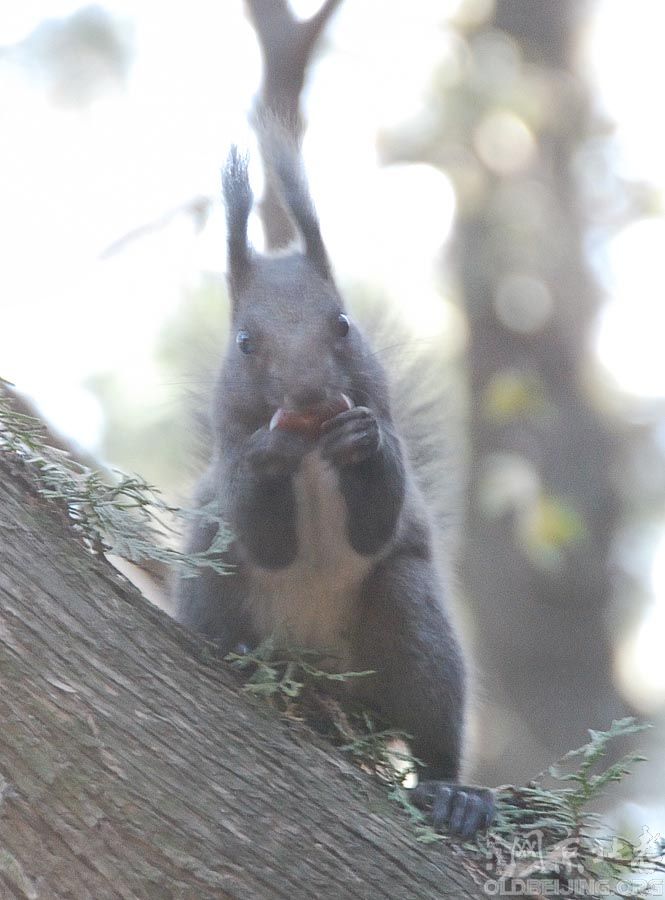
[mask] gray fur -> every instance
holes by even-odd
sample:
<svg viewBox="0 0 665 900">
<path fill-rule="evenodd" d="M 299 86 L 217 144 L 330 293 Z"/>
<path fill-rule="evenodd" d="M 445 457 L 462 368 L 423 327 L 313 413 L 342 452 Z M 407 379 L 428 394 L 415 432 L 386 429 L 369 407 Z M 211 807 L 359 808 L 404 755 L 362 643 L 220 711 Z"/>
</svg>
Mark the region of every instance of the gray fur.
<svg viewBox="0 0 665 900">
<path fill-rule="evenodd" d="M 247 238 L 247 224 L 253 201 L 253 196 L 249 182 L 247 167 L 247 159 L 239 154 L 237 147 L 232 146 L 223 174 L 223 193 L 225 202 L 227 226 L 228 263 L 229 281 L 238 290 L 249 275 L 251 259 L 251 253 Z"/>
<path fill-rule="evenodd" d="M 466 679 L 464 659 L 448 613 L 448 576 L 437 556 L 430 515 L 393 419 L 386 376 L 376 355 L 355 323 L 344 337 L 336 326 L 345 306 L 333 282 L 303 173 L 295 156 L 282 152 L 276 163 L 286 202 L 304 237 L 305 251 L 270 258 L 246 252 L 246 175 L 233 158 L 224 180 L 229 225 L 237 231 L 228 238 L 234 325 L 214 396 L 212 459 L 198 490 L 197 504 L 213 503 L 236 537 L 227 554 L 234 573 L 221 577 L 207 571 L 195 579 L 182 579 L 177 593 L 178 620 L 218 641 L 226 652 L 239 643 L 253 645 L 274 633 L 294 644 L 331 652 L 331 664 L 342 670 L 376 670 L 376 675 L 353 681 L 353 689 L 397 727 L 413 735 L 413 752 L 427 764 L 430 777 L 457 780 L 464 741 Z M 350 397 L 355 406 L 327 422 L 318 438 L 267 427 L 278 407 L 304 411 L 344 395 Z M 209 546 L 215 526 L 196 525 L 189 537 L 188 550 L 197 551 Z M 251 353 L 242 353 L 234 338 L 239 331 L 247 335 Z"/>
</svg>

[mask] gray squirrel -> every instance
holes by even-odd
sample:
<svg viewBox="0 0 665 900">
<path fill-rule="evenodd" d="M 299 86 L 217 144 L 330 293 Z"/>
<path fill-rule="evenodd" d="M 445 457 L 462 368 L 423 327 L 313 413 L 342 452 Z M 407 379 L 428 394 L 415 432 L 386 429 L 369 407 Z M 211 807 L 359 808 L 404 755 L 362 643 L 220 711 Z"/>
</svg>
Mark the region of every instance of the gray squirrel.
<svg viewBox="0 0 665 900">
<path fill-rule="evenodd" d="M 228 240 L 228 276 L 232 306 L 232 330 L 213 397 L 211 461 L 196 491 L 196 506 L 214 509 L 217 519 L 196 518 L 188 538 L 189 553 L 208 549 L 222 518 L 235 536 L 223 557 L 232 570 L 223 576 L 208 568 L 196 576 L 178 580 L 175 615 L 180 622 L 216 641 L 224 654 L 240 644 L 252 647 L 270 636 L 281 635 L 293 645 L 332 653 L 338 671 L 371 670 L 376 673 L 353 680 L 351 691 L 394 726 L 412 736 L 412 753 L 427 765 L 412 796 L 417 805 L 429 811 L 435 825 L 467 837 L 491 823 L 494 801 L 491 790 L 458 785 L 465 733 L 466 664 L 447 610 L 449 594 L 446 571 L 437 559 L 431 517 L 392 417 L 386 373 L 358 327 L 350 318 L 335 284 L 296 144 L 273 139 L 270 150 L 273 175 L 302 240 L 303 250 L 268 256 L 255 253 L 248 244 L 247 225 L 253 201 L 245 159 L 232 149 L 223 174 Z"/>
</svg>

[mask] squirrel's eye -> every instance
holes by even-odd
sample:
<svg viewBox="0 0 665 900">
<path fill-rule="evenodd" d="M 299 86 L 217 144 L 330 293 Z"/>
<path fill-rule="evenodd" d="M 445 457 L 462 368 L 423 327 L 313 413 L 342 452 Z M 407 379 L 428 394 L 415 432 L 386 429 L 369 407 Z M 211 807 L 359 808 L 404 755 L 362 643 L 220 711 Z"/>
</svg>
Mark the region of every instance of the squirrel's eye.
<svg viewBox="0 0 665 900">
<path fill-rule="evenodd" d="M 344 337 L 348 334 L 350 326 L 350 321 L 347 315 L 340 313 L 337 319 L 336 328 L 339 336 Z"/>
<path fill-rule="evenodd" d="M 240 330 L 236 336 L 236 343 L 240 350 L 245 354 L 249 354 L 252 350 L 252 346 L 249 334 L 246 330 Z"/>
</svg>

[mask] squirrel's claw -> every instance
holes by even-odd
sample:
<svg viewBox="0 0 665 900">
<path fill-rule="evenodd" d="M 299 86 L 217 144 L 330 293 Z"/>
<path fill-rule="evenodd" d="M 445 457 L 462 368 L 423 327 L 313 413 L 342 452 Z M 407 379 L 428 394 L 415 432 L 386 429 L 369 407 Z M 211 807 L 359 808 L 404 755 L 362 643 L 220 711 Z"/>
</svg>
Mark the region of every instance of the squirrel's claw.
<svg viewBox="0 0 665 900">
<path fill-rule="evenodd" d="M 374 413 L 368 407 L 355 407 L 339 414 L 322 425 L 319 445 L 322 458 L 337 465 L 354 465 L 365 461 L 377 453 L 381 444 L 381 435 L 378 421 Z"/>
</svg>

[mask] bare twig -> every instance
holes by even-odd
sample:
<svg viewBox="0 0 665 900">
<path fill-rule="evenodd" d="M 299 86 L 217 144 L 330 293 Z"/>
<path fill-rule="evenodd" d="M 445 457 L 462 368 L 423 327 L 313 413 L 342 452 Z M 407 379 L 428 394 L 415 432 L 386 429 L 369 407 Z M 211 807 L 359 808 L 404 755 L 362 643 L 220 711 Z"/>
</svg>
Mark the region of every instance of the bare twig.
<svg viewBox="0 0 665 900">
<path fill-rule="evenodd" d="M 198 195 L 190 200 L 171 209 L 152 221 L 139 225 L 115 240 L 100 252 L 100 259 L 107 259 L 122 252 L 133 242 L 161 231 L 169 226 L 177 219 L 182 216 L 190 217 L 197 232 L 202 230 L 208 218 L 213 202 L 209 196 Z"/>
</svg>

